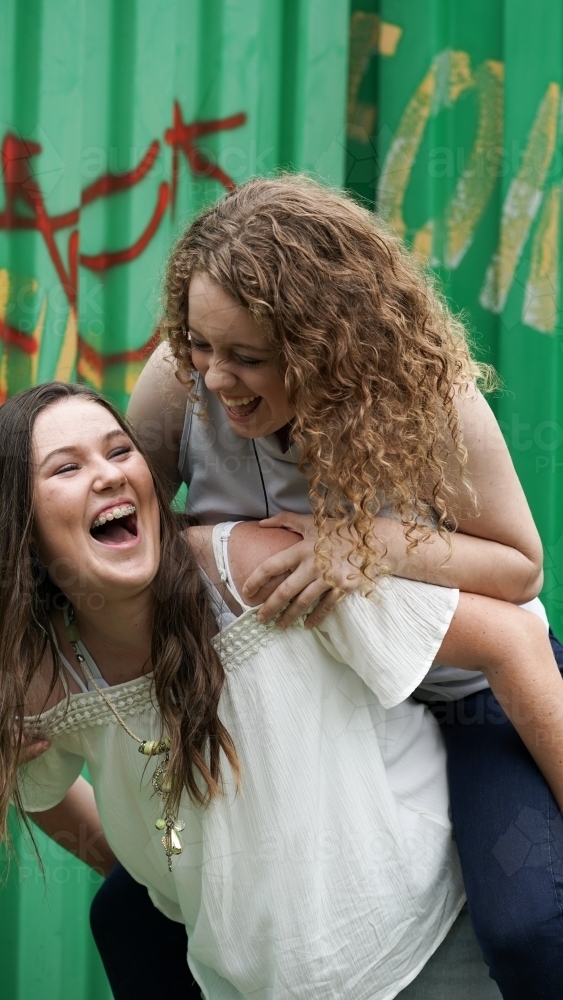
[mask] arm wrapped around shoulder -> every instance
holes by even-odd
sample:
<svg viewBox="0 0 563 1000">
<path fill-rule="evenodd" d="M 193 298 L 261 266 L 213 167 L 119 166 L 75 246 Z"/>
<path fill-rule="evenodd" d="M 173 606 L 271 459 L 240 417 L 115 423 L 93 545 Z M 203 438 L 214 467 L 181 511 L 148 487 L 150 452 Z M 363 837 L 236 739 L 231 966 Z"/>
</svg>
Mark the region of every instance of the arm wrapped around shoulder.
<svg viewBox="0 0 563 1000">
<path fill-rule="evenodd" d="M 390 708 L 405 700 L 415 690 L 431 667 L 452 619 L 459 599 L 460 591 L 390 576 L 380 580 L 370 596 L 366 597 L 354 592 L 342 600 L 314 632 L 330 653 L 337 659 L 348 664 L 377 696 L 384 708 Z"/>
<path fill-rule="evenodd" d="M 52 746 L 39 757 L 20 767 L 18 771 L 18 786 L 25 811 L 33 813 L 52 808 L 61 802 L 81 772 L 84 765 L 84 759 L 60 747 Z"/>
</svg>

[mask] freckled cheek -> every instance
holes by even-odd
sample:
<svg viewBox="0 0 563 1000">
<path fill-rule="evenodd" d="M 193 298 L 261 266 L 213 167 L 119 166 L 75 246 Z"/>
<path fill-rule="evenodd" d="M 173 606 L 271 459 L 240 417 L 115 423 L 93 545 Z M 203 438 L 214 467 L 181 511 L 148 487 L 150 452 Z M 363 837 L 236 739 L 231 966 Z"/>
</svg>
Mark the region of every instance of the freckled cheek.
<svg viewBox="0 0 563 1000">
<path fill-rule="evenodd" d="M 61 494 L 57 491 L 50 492 L 46 491 L 36 497 L 35 532 L 40 553 L 52 559 L 62 556 L 70 556 L 76 552 L 76 546 L 80 536 L 84 534 L 81 514 L 73 514 L 74 505 L 73 498 Z"/>
<path fill-rule="evenodd" d="M 38 553 L 42 563 L 48 568 L 53 564 L 58 564 L 62 562 L 66 565 L 74 564 L 77 559 L 78 541 L 76 527 L 53 517 L 44 524 L 38 524 L 36 533 Z"/>
</svg>

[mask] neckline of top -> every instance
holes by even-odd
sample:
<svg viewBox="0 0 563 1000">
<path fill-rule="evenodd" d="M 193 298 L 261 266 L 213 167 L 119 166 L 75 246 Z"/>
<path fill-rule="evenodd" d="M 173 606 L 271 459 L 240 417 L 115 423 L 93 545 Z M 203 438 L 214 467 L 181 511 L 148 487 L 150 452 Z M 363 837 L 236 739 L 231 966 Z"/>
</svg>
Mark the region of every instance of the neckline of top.
<svg viewBox="0 0 563 1000">
<path fill-rule="evenodd" d="M 25 716 L 25 722 L 30 723 L 36 720 L 45 720 L 55 713 L 71 705 L 75 707 L 81 700 L 95 703 L 104 704 L 96 690 L 92 689 L 87 691 L 69 692 L 67 697 L 62 699 L 54 705 L 39 714 Z M 104 694 L 111 698 L 114 691 L 116 696 L 124 693 L 129 694 L 134 692 L 135 687 L 150 686 L 154 677 L 154 670 L 150 673 L 104 688 Z"/>
<path fill-rule="evenodd" d="M 254 621 L 259 605 L 255 608 L 250 608 L 212 637 L 211 641 L 218 654 L 220 654 L 220 645 L 223 639 L 229 637 L 231 632 L 235 633 L 238 639 L 248 623 L 254 631 L 257 629 L 266 633 L 270 631 L 275 622 L 265 624 Z M 68 704 L 74 706 L 82 700 L 90 702 L 100 700 L 95 689 L 84 692 L 70 692 L 67 698 L 63 699 L 40 714 L 25 716 L 25 722 L 47 719 L 50 715 Z M 127 693 L 133 690 L 135 686 L 150 686 L 154 678 L 154 670 L 148 673 L 114 685 L 110 685 L 104 689 L 104 693 L 111 698 L 114 691 L 116 694 Z"/>
</svg>

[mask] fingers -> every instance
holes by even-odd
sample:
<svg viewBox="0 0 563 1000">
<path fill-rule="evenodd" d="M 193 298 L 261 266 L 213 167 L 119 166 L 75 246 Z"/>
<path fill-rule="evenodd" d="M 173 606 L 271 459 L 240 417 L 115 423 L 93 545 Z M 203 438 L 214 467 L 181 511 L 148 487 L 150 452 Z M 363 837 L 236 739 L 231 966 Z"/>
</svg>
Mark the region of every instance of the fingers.
<svg viewBox="0 0 563 1000">
<path fill-rule="evenodd" d="M 252 598 L 272 578 L 286 574 L 295 568 L 308 554 L 308 548 L 304 548 L 304 543 L 299 542 L 290 547 L 270 557 L 254 570 L 248 578 L 242 588 L 242 595 L 247 598 Z M 288 600 L 295 596 L 293 592 L 285 599 Z M 275 591 L 273 597 L 277 592 Z"/>
<path fill-rule="evenodd" d="M 312 515 L 301 515 L 290 512 L 281 512 L 269 518 L 259 521 L 261 527 L 284 527 L 304 536 L 313 526 L 314 520 Z"/>
<path fill-rule="evenodd" d="M 283 609 L 283 613 L 277 621 L 277 625 L 282 628 L 286 627 L 294 622 L 300 615 L 304 614 L 329 586 L 324 580 L 316 578 L 311 581 L 308 575 L 304 576 L 302 566 L 297 571 L 284 580 L 259 610 L 258 615 L 259 621 L 266 622 L 272 619 L 277 613 Z"/>
<path fill-rule="evenodd" d="M 41 756 L 51 745 L 48 740 L 41 740 L 28 745 L 23 744 L 18 759 L 18 765 L 26 764 Z"/>
<path fill-rule="evenodd" d="M 306 619 L 305 624 L 305 628 L 310 629 L 322 625 L 327 616 L 334 608 L 338 602 L 338 598 L 333 589 L 329 590 Z"/>
</svg>

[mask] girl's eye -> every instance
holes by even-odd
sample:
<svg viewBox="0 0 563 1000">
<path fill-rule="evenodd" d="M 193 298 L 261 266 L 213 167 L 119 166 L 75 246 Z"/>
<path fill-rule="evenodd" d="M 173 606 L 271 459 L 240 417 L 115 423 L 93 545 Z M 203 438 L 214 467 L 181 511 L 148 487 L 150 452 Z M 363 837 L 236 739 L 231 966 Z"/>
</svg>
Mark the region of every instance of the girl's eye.
<svg viewBox="0 0 563 1000">
<path fill-rule="evenodd" d="M 238 355 L 234 355 L 235 362 L 243 366 L 254 367 L 263 363 L 262 359 L 249 358 Z M 190 339 L 192 351 L 205 352 L 211 352 L 212 348 L 210 344 L 198 341 L 191 337 Z"/>
<path fill-rule="evenodd" d="M 58 475 L 65 472 L 72 471 L 79 467 L 74 463 L 68 463 L 68 464 L 56 470 L 55 475 Z"/>
<path fill-rule="evenodd" d="M 130 445 L 126 446 L 122 446 L 113 450 L 110 455 L 110 458 L 118 457 L 124 455 L 129 454 L 133 451 Z"/>
<path fill-rule="evenodd" d="M 258 366 L 264 362 L 260 359 L 244 358 L 237 355 L 236 359 L 238 363 L 244 366 L 253 367 Z"/>
</svg>

